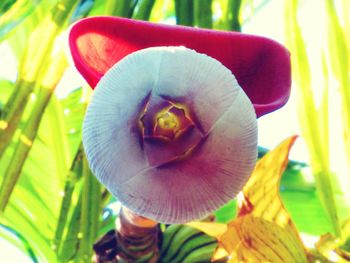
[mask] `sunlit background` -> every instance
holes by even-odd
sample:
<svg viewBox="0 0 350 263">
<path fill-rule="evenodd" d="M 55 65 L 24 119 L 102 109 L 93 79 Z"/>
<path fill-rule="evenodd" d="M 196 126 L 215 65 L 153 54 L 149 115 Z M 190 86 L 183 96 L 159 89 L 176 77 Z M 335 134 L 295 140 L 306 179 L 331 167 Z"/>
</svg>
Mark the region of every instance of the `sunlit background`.
<svg viewBox="0 0 350 263">
<path fill-rule="evenodd" d="M 326 14 L 323 6 L 319 0 L 305 0 L 300 2 L 298 10 L 298 19 L 302 27 L 302 33 L 307 45 L 308 58 L 312 72 L 312 85 L 317 105 L 321 104 L 325 83 L 322 67 L 322 51 L 327 45 Z M 285 24 L 284 1 L 278 0 L 268 0 L 264 1 L 255 1 L 254 15 L 248 5 L 243 11 L 242 18 L 243 23 L 242 32 L 265 36 L 276 40 L 281 43 L 286 43 L 286 35 Z M 341 99 L 337 81 L 330 73 L 329 83 L 329 120 L 331 169 L 336 172 L 342 183 L 337 190 L 346 192 L 346 189 L 350 189 L 350 180 L 342 136 L 343 132 L 341 114 Z M 273 113 L 267 115 L 259 119 L 259 145 L 270 149 L 273 148 L 286 138 L 294 134 L 302 135 L 297 110 L 298 105 L 295 84 L 293 84 L 291 98 L 285 107 Z M 15 80 L 17 72 L 17 64 L 12 54 L 10 46 L 5 42 L 0 45 L 0 78 L 5 78 Z M 80 86 L 84 83 L 82 79 L 72 66 L 66 72 L 56 91 L 58 97 L 65 97 L 72 88 Z M 0 239 L 0 253 L 3 258 L 11 258 L 11 262 L 31 262 L 22 252 L 4 240 Z M 310 158 L 304 138 L 300 137 L 291 153 L 290 158 L 301 162 L 310 163 Z M 304 241 L 314 243 L 318 238 L 307 235 L 303 237 Z M 313 181 L 310 170 L 310 177 L 305 172 L 307 180 Z M 175 19 L 168 19 L 165 23 L 175 23 Z M 350 196 L 347 197 L 349 207 Z"/>
</svg>

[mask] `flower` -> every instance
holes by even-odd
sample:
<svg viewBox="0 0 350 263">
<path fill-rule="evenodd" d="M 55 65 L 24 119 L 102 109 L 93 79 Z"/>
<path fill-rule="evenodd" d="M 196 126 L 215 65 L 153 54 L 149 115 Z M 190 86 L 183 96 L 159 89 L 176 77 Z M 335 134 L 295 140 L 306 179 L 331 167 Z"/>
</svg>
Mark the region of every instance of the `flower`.
<svg viewBox="0 0 350 263">
<path fill-rule="evenodd" d="M 166 26 L 119 18 L 98 17 L 83 20 L 72 27 L 70 37 L 70 45 L 75 65 L 92 87 L 97 85 L 83 124 L 83 143 L 91 169 L 100 181 L 127 207 L 138 214 L 160 222 L 171 223 L 181 223 L 203 217 L 236 196 L 247 180 L 254 167 L 257 154 L 257 134 L 256 113 L 260 116 L 283 105 L 289 97 L 290 69 L 288 52 L 277 43 L 263 38 L 234 33 Z"/>
<path fill-rule="evenodd" d="M 252 102 L 258 117 L 273 111 L 283 106 L 288 100 L 290 94 L 291 78 L 290 54 L 283 46 L 272 40 L 262 37 L 234 32 L 228 32 L 179 26 L 172 26 L 152 23 L 116 17 L 92 17 L 78 21 L 70 30 L 69 43 L 73 59 L 77 68 L 91 86 L 95 87 L 100 79 L 114 64 L 127 55 L 137 50 L 157 46 L 184 46 L 217 59 L 233 73 L 241 86 Z"/>
</svg>

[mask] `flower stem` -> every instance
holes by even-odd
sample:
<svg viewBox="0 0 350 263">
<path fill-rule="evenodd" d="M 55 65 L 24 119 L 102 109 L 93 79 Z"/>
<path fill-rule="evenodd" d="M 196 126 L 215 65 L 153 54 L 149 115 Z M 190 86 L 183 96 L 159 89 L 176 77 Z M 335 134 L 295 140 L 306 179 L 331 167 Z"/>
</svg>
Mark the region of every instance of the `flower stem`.
<svg viewBox="0 0 350 263">
<path fill-rule="evenodd" d="M 194 19 L 193 18 L 193 0 L 175 0 L 176 21 L 177 24 L 182 25 L 189 26 L 193 26 Z"/>
<path fill-rule="evenodd" d="M 227 11 L 226 15 L 227 27 L 228 30 L 236 31 L 240 32 L 241 31 L 241 27 L 239 19 L 240 15 L 241 6 L 242 2 L 241 0 L 228 0 L 227 5 Z"/>
<path fill-rule="evenodd" d="M 130 17 L 133 11 L 133 6 L 132 1 L 128 0 L 108 0 L 105 5 L 104 15 L 108 15 L 124 17 Z"/>
<path fill-rule="evenodd" d="M 62 243 L 62 238 L 63 234 L 68 218 L 69 211 L 72 204 L 72 199 L 74 190 L 77 182 L 81 177 L 82 164 L 83 156 L 83 148 L 82 144 L 81 144 L 75 157 L 65 183 L 64 190 L 64 195 L 62 199 L 59 216 L 58 222 L 56 228 L 55 235 L 53 243 L 53 246 L 58 252 L 61 247 Z"/>
<path fill-rule="evenodd" d="M 195 24 L 199 27 L 204 28 L 212 28 L 212 0 L 195 0 L 194 5 Z"/>
<path fill-rule="evenodd" d="M 145 20 L 149 20 L 152 9 L 155 3 L 155 0 L 144 0 L 139 4 L 139 8 L 138 11 L 133 17 L 134 19 Z"/>
<path fill-rule="evenodd" d="M 64 53 L 60 53 L 53 61 L 47 71 L 47 73 L 42 81 L 43 85 L 39 92 L 38 97 L 30 116 L 20 135 L 18 142 L 10 162 L 6 170 L 0 189 L 0 211 L 4 211 L 9 199 L 18 180 L 25 161 L 28 155 L 38 131 L 39 125 L 46 107 L 61 76 L 62 76 L 67 64 Z"/>
<path fill-rule="evenodd" d="M 80 222 L 80 239 L 76 262 L 88 262 L 91 260 L 92 254 L 91 248 L 97 236 L 98 229 L 99 219 L 101 212 L 101 186 L 94 175 L 91 172 L 89 168 L 87 158 L 86 160 L 85 155 L 82 161 L 83 165 L 83 171 L 84 183 L 82 191 L 82 206 Z"/>
<path fill-rule="evenodd" d="M 109 232 L 104 236 L 93 246 L 96 254 L 94 263 L 115 262 L 148 262 L 152 263 L 157 261 L 159 257 L 159 249 L 158 245 L 160 230 L 159 223 L 137 215 L 126 208 L 123 207 L 119 216 L 116 221 L 116 230 Z"/>
<path fill-rule="evenodd" d="M 9 100 L 6 104 L 0 120 L 0 158 L 10 143 L 20 121 L 27 103 L 29 96 L 36 86 L 41 84 L 36 82 L 46 70 L 48 62 L 50 58 L 47 54 L 51 54 L 56 37 L 63 29 L 66 24 L 74 6 L 77 1 L 75 0 L 62 0 L 56 4 L 52 11 L 38 26 L 31 35 L 23 58 L 21 61 L 19 71 L 19 75 L 14 92 Z"/>
</svg>

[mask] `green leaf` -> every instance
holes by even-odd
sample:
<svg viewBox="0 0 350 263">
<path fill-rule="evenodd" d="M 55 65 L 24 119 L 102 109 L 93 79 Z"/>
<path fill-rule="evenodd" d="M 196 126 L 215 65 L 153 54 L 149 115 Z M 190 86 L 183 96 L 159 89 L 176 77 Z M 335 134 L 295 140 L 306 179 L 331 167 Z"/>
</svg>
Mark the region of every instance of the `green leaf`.
<svg viewBox="0 0 350 263">
<path fill-rule="evenodd" d="M 202 28 L 212 28 L 212 0 L 194 0 L 194 13 L 195 25 Z"/>
<path fill-rule="evenodd" d="M 98 233 L 99 219 L 101 215 L 101 189 L 100 184 L 90 170 L 86 159 L 84 155 L 83 161 L 83 170 L 84 184 L 82 194 L 82 208 L 80 222 L 80 230 L 79 235 L 81 239 L 79 245 L 78 255 L 75 262 L 87 262 L 91 260 L 92 256 L 92 248 L 95 241 Z"/>
<path fill-rule="evenodd" d="M 5 106 L 0 120 L 3 124 L 0 130 L 0 157 L 1 157 L 12 138 L 16 130 L 24 111 L 30 95 L 35 87 L 42 88 L 42 87 L 52 89 L 62 73 L 61 59 L 51 61 L 51 54 L 54 42 L 57 36 L 67 24 L 69 16 L 75 3 L 75 0 L 62 0 L 46 15 L 44 20 L 39 25 L 32 33 L 28 42 L 26 51 L 18 71 L 19 75 L 16 84 L 15 91 Z M 2 203 L 6 203 L 5 199 Z M 10 188 L 12 186 L 8 184 Z"/>
<path fill-rule="evenodd" d="M 228 0 L 227 2 L 226 25 L 228 30 L 237 31 L 241 31 L 240 15 L 241 9 L 242 0 Z"/>
<path fill-rule="evenodd" d="M 17 1 L 13 0 L 3 0 L 0 5 L 0 14 L 4 13 L 5 12 L 9 9 L 10 9 L 12 5 Z"/>
<path fill-rule="evenodd" d="M 14 54 L 19 61 L 21 59 L 24 53 L 27 48 L 28 40 L 31 34 L 38 25 L 44 19 L 48 12 L 57 2 L 59 0 L 44 0 L 46 1 L 27 0 L 27 2 L 32 2 L 35 6 L 34 10 L 30 13 L 18 24 L 7 34 L 5 36 L 6 41 L 9 43 Z"/>
<path fill-rule="evenodd" d="M 60 161 L 59 155 L 63 152 L 56 149 L 58 145 L 63 145 L 62 140 L 67 141 L 68 149 L 68 160 L 69 164 L 73 161 L 72 158 L 75 154 L 81 142 L 80 132 L 85 109 L 85 104 L 81 101 L 82 89 L 77 89 L 61 100 L 54 99 L 49 103 L 42 120 L 37 137 L 30 153 L 23 168 L 22 175 L 18 182 L 6 211 L 2 216 L 1 222 L 14 229 L 26 238 L 31 245 L 35 255 L 42 260 L 48 262 L 57 262 L 56 251 L 53 242 L 55 235 L 64 185 L 68 171 L 67 164 L 62 167 L 64 162 Z M 73 195 L 71 208 L 68 217 L 70 223 L 75 210 L 79 208 L 77 202 L 80 187 Z M 5 174 L 4 170 L 9 160 L 11 149 L 8 150 L 0 165 L 0 178 Z M 63 232 L 63 240 L 70 238 L 67 234 L 72 232 L 67 224 Z M 66 252 L 76 248 L 70 244 L 63 243 Z M 67 256 L 73 255 L 67 252 Z M 57 130 L 62 131 L 57 134 Z M 77 227 L 77 232 L 79 232 L 79 227 Z M 79 219 L 77 225 L 79 226 Z M 65 171 L 63 175 L 61 173 Z"/>
<path fill-rule="evenodd" d="M 14 152 L 10 162 L 5 172 L 4 178 L 3 178 L 0 190 L 0 210 L 4 210 L 20 175 L 22 168 L 31 148 L 33 142 L 37 134 L 37 131 L 41 121 L 44 111 L 59 80 L 63 74 L 66 67 L 66 61 L 63 52 L 56 57 L 52 64 L 48 67 L 45 78 L 42 80 L 43 86 L 38 94 L 38 98 L 34 105 L 32 112 L 26 124 L 21 132 L 19 141 L 18 141 Z M 11 130 L 4 130 L 3 133 L 6 134 Z M 49 77 L 49 81 L 45 79 Z M 9 139 L 8 135 L 5 137 Z"/>
<path fill-rule="evenodd" d="M 193 8 L 194 10 L 194 0 L 174 0 L 175 2 L 176 19 L 176 23 L 179 25 L 192 26 L 194 25 Z"/>
<path fill-rule="evenodd" d="M 82 206 L 82 193 L 80 190 L 80 193 L 79 198 L 77 203 L 74 207 L 71 217 L 69 219 L 69 223 L 66 230 L 66 234 L 62 244 L 62 246 L 59 251 L 58 258 L 59 258 L 58 262 L 67 262 L 74 259 L 77 255 L 78 247 L 79 249 L 80 233 L 80 226 Z"/>
<path fill-rule="evenodd" d="M 140 0 L 138 6 L 137 5 L 137 10 L 135 9 L 133 16 L 134 19 L 145 20 L 149 20 L 153 7 L 156 1 L 157 0 Z"/>
<path fill-rule="evenodd" d="M 165 1 L 157 0 L 154 5 L 153 10 L 151 13 L 150 19 L 149 20 L 153 22 L 157 22 L 166 21 L 169 19 L 173 19 L 175 17 L 175 13 L 174 0 L 167 0 Z"/>
<path fill-rule="evenodd" d="M 0 79 L 0 116 L 2 116 L 2 112 L 5 104 L 8 100 L 12 92 L 14 91 L 15 85 L 14 83 L 8 80 L 2 79 Z M 1 124 L 0 122 L 0 126 L 1 128 Z"/>
<path fill-rule="evenodd" d="M 73 193 L 76 188 L 77 182 L 81 178 L 82 174 L 82 168 L 83 150 L 82 146 L 80 146 L 74 160 L 71 168 L 67 176 L 63 192 L 63 196 L 60 209 L 57 225 L 55 232 L 55 236 L 54 238 L 53 245 L 58 252 L 62 245 L 62 239 L 65 228 L 67 227 L 66 224 L 70 210 L 74 206 L 74 202 L 72 201 L 73 197 Z"/>
<path fill-rule="evenodd" d="M 297 0 L 289 1 L 285 1 L 286 36 L 288 45 L 291 51 L 294 55 L 292 58 L 292 62 L 294 77 L 296 81 L 298 97 L 298 111 L 303 135 L 307 143 L 310 153 L 312 166 L 316 184 L 322 203 L 325 208 L 333 226 L 333 230 L 337 236 L 340 236 L 340 226 L 337 209 L 332 182 L 332 175 L 330 170 L 328 138 L 324 138 L 321 136 L 328 136 L 328 131 L 318 132 L 322 129 L 328 129 L 328 126 L 323 123 L 327 118 L 320 119 L 315 103 L 311 87 L 312 87 L 311 73 L 306 50 L 300 27 L 297 20 Z"/>
<path fill-rule="evenodd" d="M 25 237 L 15 230 L 4 225 L 0 225 L 0 238 L 4 239 L 8 241 L 26 254 L 34 263 L 38 263 L 38 259 L 33 251 L 31 246 Z"/>
<path fill-rule="evenodd" d="M 0 16 L 0 42 L 17 26 L 21 23 L 31 14 L 32 14 L 39 4 L 40 3 L 39 1 L 25 0 L 19 0 L 14 3 L 8 11 Z"/>
<path fill-rule="evenodd" d="M 343 119 L 344 135 L 343 139 L 348 161 L 349 163 L 350 161 L 350 93 L 349 89 L 350 83 L 350 50 L 348 38 L 349 31 L 344 31 L 344 29 L 349 29 L 349 19 L 347 16 L 345 23 L 346 28 L 343 29 L 340 19 L 336 12 L 335 5 L 333 0 L 326 0 L 325 3 L 327 13 L 328 31 L 328 55 L 331 67 L 335 76 L 339 83 L 339 89 L 341 94 L 342 106 L 342 115 Z M 345 9 L 349 7 L 349 4 L 345 5 Z M 343 12 L 347 15 L 348 10 Z"/>
<path fill-rule="evenodd" d="M 217 245 L 215 238 L 211 237 L 196 229 L 190 226 L 182 225 L 169 225 L 163 234 L 163 239 L 162 246 L 160 252 L 160 262 L 169 262 L 173 263 L 178 262 L 192 262 L 187 260 L 192 256 L 198 256 L 198 249 L 203 248 L 199 253 L 205 256 L 200 259 L 203 261 L 191 261 L 194 262 L 210 262 L 211 258 L 214 253 L 215 249 Z"/>
</svg>

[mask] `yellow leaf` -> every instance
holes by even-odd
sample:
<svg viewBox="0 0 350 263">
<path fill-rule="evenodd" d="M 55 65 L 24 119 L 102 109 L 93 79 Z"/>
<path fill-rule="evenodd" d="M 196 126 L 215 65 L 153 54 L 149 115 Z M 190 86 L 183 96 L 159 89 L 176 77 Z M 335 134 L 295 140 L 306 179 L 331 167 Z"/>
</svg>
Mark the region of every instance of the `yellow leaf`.
<svg viewBox="0 0 350 263">
<path fill-rule="evenodd" d="M 211 259 L 211 262 L 215 262 L 220 261 L 221 263 L 221 261 L 226 259 L 230 256 L 229 255 L 226 250 L 222 247 L 218 246 L 215 251 Z M 226 262 L 225 260 L 224 262 Z"/>
<path fill-rule="evenodd" d="M 288 162 L 288 158 L 289 150 L 298 136 L 294 136 L 281 143 L 278 147 L 267 154 L 258 162 L 252 175 L 240 194 L 238 218 L 228 224 L 228 229 L 219 239 L 220 245 L 226 249 L 230 254 L 230 258 L 229 262 L 307 262 L 306 252 L 296 229 L 279 196 L 279 185 L 282 174 Z"/>
<path fill-rule="evenodd" d="M 192 222 L 185 224 L 187 225 L 197 229 L 203 232 L 208 235 L 218 239 L 227 231 L 227 225 L 222 223 L 212 222 Z"/>
<path fill-rule="evenodd" d="M 221 237 L 221 243 L 226 245 L 225 249 L 231 251 L 229 262 L 272 262 L 276 263 L 281 262 L 307 262 L 305 252 L 301 244 L 296 241 L 298 237 L 291 235 L 285 228 L 281 227 L 273 222 L 251 215 L 240 217 L 229 224 L 229 230 Z"/>
<path fill-rule="evenodd" d="M 325 233 L 327 234 L 322 235 L 318 241 L 315 246 L 317 248 L 313 251 L 311 251 L 310 255 L 316 257 L 314 256 L 322 257 L 329 260 L 330 263 L 330 261 L 335 262 L 350 263 L 350 253 L 345 250 L 341 248 L 341 246 L 344 241 L 339 238 L 336 237 L 329 233 Z"/>
</svg>

